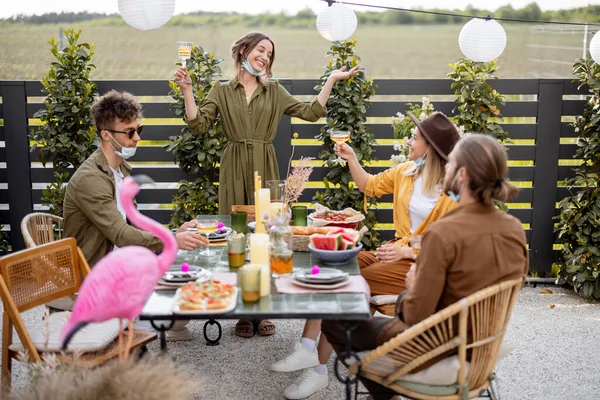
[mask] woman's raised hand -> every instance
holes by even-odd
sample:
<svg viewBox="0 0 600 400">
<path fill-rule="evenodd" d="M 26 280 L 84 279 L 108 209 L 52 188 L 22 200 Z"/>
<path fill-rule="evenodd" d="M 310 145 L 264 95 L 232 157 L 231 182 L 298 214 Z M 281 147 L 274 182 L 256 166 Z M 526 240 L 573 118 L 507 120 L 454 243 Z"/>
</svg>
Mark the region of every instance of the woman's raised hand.
<svg viewBox="0 0 600 400">
<path fill-rule="evenodd" d="M 190 77 L 185 66 L 181 66 L 174 74 L 174 81 L 183 89 L 190 87 L 192 82 Z"/>
<path fill-rule="evenodd" d="M 346 71 L 347 67 L 343 66 L 339 69 L 335 70 L 331 72 L 330 77 L 336 81 L 337 81 L 349 78 L 351 76 L 355 75 L 358 71 L 359 65 L 357 65 L 348 71 Z"/>
<path fill-rule="evenodd" d="M 351 146 L 345 143 L 337 143 L 334 145 L 334 149 L 336 156 L 340 157 L 345 160 L 348 160 L 353 157 L 356 157 L 355 153 Z"/>
</svg>

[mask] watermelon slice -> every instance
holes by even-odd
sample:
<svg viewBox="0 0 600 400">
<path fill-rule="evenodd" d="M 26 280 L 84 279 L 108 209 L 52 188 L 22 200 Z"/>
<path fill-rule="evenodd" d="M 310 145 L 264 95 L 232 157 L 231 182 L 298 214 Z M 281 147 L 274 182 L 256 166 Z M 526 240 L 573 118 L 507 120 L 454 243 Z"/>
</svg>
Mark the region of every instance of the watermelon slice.
<svg viewBox="0 0 600 400">
<path fill-rule="evenodd" d="M 327 235 L 331 235 L 340 234 L 344 232 L 344 228 L 336 228 L 338 229 L 334 229 L 328 232 L 327 231 Z"/>
<path fill-rule="evenodd" d="M 311 246 L 316 249 L 325 250 L 336 250 L 340 248 L 343 239 L 341 234 L 334 235 L 322 234 L 312 234 L 309 239 Z"/>
<path fill-rule="evenodd" d="M 349 250 L 354 248 L 355 246 L 356 245 L 354 241 L 348 240 L 342 237 L 342 242 L 340 250 Z"/>
<path fill-rule="evenodd" d="M 361 233 L 353 229 L 344 229 L 342 235 L 345 240 L 352 241 L 356 244 L 360 241 L 361 237 Z"/>
</svg>

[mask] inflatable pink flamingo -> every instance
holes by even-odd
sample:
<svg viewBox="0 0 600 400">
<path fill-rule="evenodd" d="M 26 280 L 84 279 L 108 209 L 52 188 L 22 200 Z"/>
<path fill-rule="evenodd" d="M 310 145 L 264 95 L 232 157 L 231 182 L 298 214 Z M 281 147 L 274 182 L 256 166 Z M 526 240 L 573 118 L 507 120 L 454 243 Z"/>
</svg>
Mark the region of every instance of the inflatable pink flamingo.
<svg viewBox="0 0 600 400">
<path fill-rule="evenodd" d="M 133 338 L 133 319 L 139 315 L 147 299 L 151 294 L 159 279 L 169 268 L 176 258 L 177 244 L 173 233 L 157 222 L 141 214 L 134 206 L 133 199 L 140 189 L 142 183 L 154 183 L 146 174 L 125 178 L 120 189 L 120 199 L 128 219 L 139 228 L 149 231 L 164 242 L 163 252 L 158 255 L 146 248 L 139 246 L 126 246 L 108 254 L 97 263 L 83 282 L 73 308 L 71 317 L 61 332 L 62 349 L 65 350 L 75 333 L 88 324 L 101 322 L 116 318 L 129 320 L 128 334 L 125 354 L 121 358 L 122 332 L 122 324 L 119 333 L 119 360 L 127 361 Z"/>
</svg>

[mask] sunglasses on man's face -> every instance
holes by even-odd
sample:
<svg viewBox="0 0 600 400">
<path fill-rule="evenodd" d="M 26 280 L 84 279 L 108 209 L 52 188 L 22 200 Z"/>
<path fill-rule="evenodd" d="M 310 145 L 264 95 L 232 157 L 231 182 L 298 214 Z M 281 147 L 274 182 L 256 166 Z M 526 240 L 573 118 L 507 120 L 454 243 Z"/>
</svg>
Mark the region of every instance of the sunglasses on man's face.
<svg viewBox="0 0 600 400">
<path fill-rule="evenodd" d="M 116 133 L 127 134 L 130 140 L 131 139 L 132 139 L 136 133 L 140 136 L 141 136 L 144 126 L 142 123 L 135 128 L 130 129 L 126 131 L 121 131 L 106 129 L 105 130 L 112 133 Z"/>
</svg>

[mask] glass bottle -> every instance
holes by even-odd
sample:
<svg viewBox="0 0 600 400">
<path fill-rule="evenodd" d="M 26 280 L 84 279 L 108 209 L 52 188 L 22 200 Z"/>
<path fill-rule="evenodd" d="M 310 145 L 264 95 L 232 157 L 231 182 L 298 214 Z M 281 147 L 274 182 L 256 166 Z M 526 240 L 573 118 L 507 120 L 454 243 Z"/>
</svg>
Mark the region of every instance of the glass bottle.
<svg viewBox="0 0 600 400">
<path fill-rule="evenodd" d="M 289 213 L 280 213 L 272 216 L 271 226 L 269 230 L 270 252 L 270 264 L 271 272 L 273 277 L 287 276 L 291 275 L 293 268 L 293 231 L 290 225 L 290 217 Z"/>
</svg>

